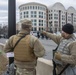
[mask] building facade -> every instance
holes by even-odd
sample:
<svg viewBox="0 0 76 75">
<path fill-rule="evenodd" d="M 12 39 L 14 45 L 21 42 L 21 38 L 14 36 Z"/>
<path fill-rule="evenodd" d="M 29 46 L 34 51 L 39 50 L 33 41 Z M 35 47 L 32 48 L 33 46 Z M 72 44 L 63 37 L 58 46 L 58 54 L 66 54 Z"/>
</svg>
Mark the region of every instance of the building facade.
<svg viewBox="0 0 76 75">
<path fill-rule="evenodd" d="M 20 6 L 19 7 L 20 13 L 19 11 L 20 15 L 20 20 L 25 19 L 30 19 L 31 20 L 33 25 L 32 28 L 33 31 L 40 31 L 45 29 L 46 28 L 47 18 L 47 14 L 46 16 L 47 11 L 47 7 L 44 5 L 39 3 L 31 2 L 32 3 L 27 3 Z"/>
<path fill-rule="evenodd" d="M 61 31 L 62 25 L 64 25 L 66 20 L 66 19 L 65 15 L 66 11 L 64 7 L 61 3 L 55 3 L 54 5 L 48 8 L 48 12 L 49 10 L 48 15 L 48 24 L 49 30 L 52 30 L 54 32 Z"/>
<path fill-rule="evenodd" d="M 74 25 L 76 31 L 76 10 L 72 7 L 70 7 L 66 10 L 64 6 L 62 6 L 64 5 L 58 2 L 56 3 L 52 6 L 50 6 L 48 7 L 42 4 L 34 2 L 30 2 L 32 3 L 27 3 L 20 6 L 19 7 L 20 20 L 25 19 L 30 19 L 32 22 L 33 26 L 32 27 L 32 31 L 40 31 L 45 30 L 55 32 L 59 32 L 57 31 L 61 32 L 62 30 L 62 26 L 66 24 L 66 23 L 70 23 Z"/>
<path fill-rule="evenodd" d="M 74 26 L 75 32 L 76 30 L 76 11 L 73 7 L 69 7 L 67 10 L 66 15 L 66 20 L 67 22 L 65 23 L 72 23 Z"/>
</svg>

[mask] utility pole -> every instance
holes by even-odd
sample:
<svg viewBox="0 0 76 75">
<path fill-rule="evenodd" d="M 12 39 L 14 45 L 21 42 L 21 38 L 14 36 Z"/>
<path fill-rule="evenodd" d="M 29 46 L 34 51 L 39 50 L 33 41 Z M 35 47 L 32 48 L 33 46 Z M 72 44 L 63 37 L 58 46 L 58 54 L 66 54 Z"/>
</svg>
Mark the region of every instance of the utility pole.
<svg viewBox="0 0 76 75">
<path fill-rule="evenodd" d="M 9 37 L 15 34 L 16 34 L 16 0 L 8 0 L 8 40 L 9 38 Z M 9 57 L 9 64 L 10 64 L 14 61 L 14 57 Z"/>
</svg>

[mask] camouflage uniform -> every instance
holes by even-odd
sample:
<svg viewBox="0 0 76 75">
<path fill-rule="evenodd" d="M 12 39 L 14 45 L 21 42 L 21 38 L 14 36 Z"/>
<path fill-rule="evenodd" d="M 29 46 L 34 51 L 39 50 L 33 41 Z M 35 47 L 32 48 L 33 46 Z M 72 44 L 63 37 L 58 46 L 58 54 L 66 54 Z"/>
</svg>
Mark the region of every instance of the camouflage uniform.
<svg viewBox="0 0 76 75">
<path fill-rule="evenodd" d="M 59 45 L 57 51 L 61 53 L 61 60 L 54 59 L 57 65 L 57 73 L 59 74 L 62 70 L 68 63 L 71 64 L 64 72 L 62 75 L 67 75 L 67 72 L 69 72 L 69 74 L 68 75 L 74 75 L 70 69 L 74 69 L 76 64 L 76 40 L 75 42 L 76 38 L 72 33 L 70 36 L 70 38 L 66 39 L 65 39 L 61 36 L 55 35 L 51 33 L 45 32 L 45 35 L 50 38 L 57 44 Z M 74 72 L 75 72 L 75 71 L 74 70 Z"/>
<path fill-rule="evenodd" d="M 27 36 L 20 40 L 20 41 L 16 47 L 15 46 L 14 52 L 14 56 L 15 54 L 14 59 L 15 57 L 14 61 L 14 62 L 17 67 L 16 71 L 16 75 L 36 75 L 36 69 L 35 68 L 37 63 L 37 59 L 38 57 L 42 57 L 45 53 L 45 49 L 44 48 L 38 39 L 39 38 L 34 37 L 36 36 L 30 35 L 30 33 L 26 30 L 23 29 L 16 35 L 11 36 L 5 46 L 4 51 L 6 52 L 11 51 L 12 47 L 14 46 L 16 42 L 19 38 L 20 37 L 24 35 L 25 33 L 29 35 L 25 35 Z M 31 23 L 30 24 L 28 20 L 24 22 L 26 23 L 26 25 L 30 25 Z M 28 48 L 30 49 L 25 49 Z M 25 26 L 27 27 L 29 26 Z M 24 53 L 23 51 L 24 49 Z M 18 53 L 18 57 L 17 55 Z M 21 53 L 23 54 L 20 54 Z M 20 61 L 21 60 L 23 61 Z"/>
<path fill-rule="evenodd" d="M 0 51 L 0 75 L 1 75 L 5 72 L 6 68 L 7 70 L 8 60 L 5 53 L 1 50 Z"/>
<path fill-rule="evenodd" d="M 25 69 L 17 68 L 16 75 L 36 75 L 36 70 L 34 69 Z"/>
</svg>

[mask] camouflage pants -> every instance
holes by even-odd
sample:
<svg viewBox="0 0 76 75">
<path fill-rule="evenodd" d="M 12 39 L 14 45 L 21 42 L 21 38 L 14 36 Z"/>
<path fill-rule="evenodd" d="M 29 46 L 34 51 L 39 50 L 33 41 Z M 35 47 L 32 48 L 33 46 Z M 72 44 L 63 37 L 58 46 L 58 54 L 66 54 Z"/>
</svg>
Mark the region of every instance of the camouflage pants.
<svg viewBox="0 0 76 75">
<path fill-rule="evenodd" d="M 0 71 L 0 75 L 4 74 L 3 73 L 3 71 Z"/>
<path fill-rule="evenodd" d="M 36 69 L 25 69 L 17 68 L 16 71 L 16 75 L 36 75 Z"/>
</svg>

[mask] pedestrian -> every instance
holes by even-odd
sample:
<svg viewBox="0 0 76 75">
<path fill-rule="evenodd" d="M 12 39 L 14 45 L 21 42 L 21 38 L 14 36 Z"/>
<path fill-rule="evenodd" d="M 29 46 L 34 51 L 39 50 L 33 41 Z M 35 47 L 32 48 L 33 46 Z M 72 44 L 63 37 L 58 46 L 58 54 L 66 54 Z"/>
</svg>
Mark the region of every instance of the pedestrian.
<svg viewBox="0 0 76 75">
<path fill-rule="evenodd" d="M 37 37 L 40 38 L 40 34 L 38 30 L 37 35 Z"/>
<path fill-rule="evenodd" d="M 18 40 L 20 38 L 22 39 L 18 42 L 14 49 L 14 63 L 16 66 L 16 75 L 36 75 L 36 69 L 37 61 L 38 57 L 40 57 L 44 56 L 45 52 L 45 49 L 44 48 L 38 39 L 39 38 L 34 37 L 36 36 L 30 35 L 30 33 L 32 26 L 32 22 L 29 20 L 25 19 L 20 21 L 21 25 L 21 29 L 19 33 L 10 37 L 7 43 L 5 44 L 4 51 L 7 52 L 11 51 L 14 46 Z M 24 36 L 26 36 L 22 38 L 20 37 Z"/>
<path fill-rule="evenodd" d="M 45 36 L 46 40 L 48 40 L 48 38 L 49 37 Z"/>
<path fill-rule="evenodd" d="M 76 39 L 74 35 L 73 34 L 74 28 L 72 24 L 69 23 L 65 24 L 62 28 L 62 30 L 61 35 L 57 36 L 59 35 L 55 35 L 51 33 L 49 33 L 45 31 L 42 32 L 42 33 L 53 40 L 58 46 L 57 51 L 56 50 L 55 55 L 53 61 L 55 62 L 56 66 L 56 75 L 76 75 L 76 66 L 75 68 L 76 62 L 76 40 L 75 42 Z M 60 74 L 62 70 L 63 70 L 62 74 Z"/>
<path fill-rule="evenodd" d="M 44 36 L 41 32 L 41 39 L 44 39 Z"/>
</svg>

